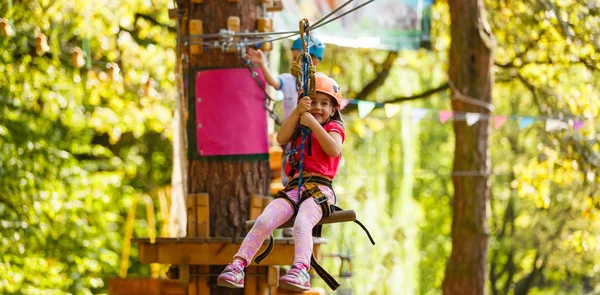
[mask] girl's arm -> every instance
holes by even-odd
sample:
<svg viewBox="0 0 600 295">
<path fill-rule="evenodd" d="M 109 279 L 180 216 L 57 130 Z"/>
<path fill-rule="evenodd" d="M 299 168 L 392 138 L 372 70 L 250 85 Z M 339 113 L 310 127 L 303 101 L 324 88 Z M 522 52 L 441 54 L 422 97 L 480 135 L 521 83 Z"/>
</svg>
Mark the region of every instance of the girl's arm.
<svg viewBox="0 0 600 295">
<path fill-rule="evenodd" d="M 340 134 L 336 132 L 331 132 L 327 133 L 323 127 L 319 125 L 318 128 L 314 128 L 317 130 L 312 130 L 322 148 L 330 157 L 334 158 L 338 156 L 341 152 L 342 138 Z"/>
<path fill-rule="evenodd" d="M 334 158 L 338 156 L 341 152 L 342 141 L 342 137 L 339 133 L 335 132 L 327 132 L 316 120 L 310 113 L 303 113 L 300 120 L 301 124 L 309 127 L 315 135 L 320 145 L 327 155 Z"/>
<path fill-rule="evenodd" d="M 272 86 L 278 91 L 281 87 L 281 83 L 279 79 L 273 75 L 268 67 L 265 57 L 263 53 L 260 49 L 256 50 L 248 47 L 247 52 L 247 58 L 254 64 L 259 65 L 263 73 L 265 79 L 268 84 Z"/>
<path fill-rule="evenodd" d="M 276 141 L 277 139 L 278 144 L 282 145 L 286 144 L 290 141 L 292 136 L 300 117 L 296 112 L 297 111 L 293 111 L 290 115 L 284 122 L 280 128 L 277 134 Z"/>
<path fill-rule="evenodd" d="M 299 102 L 297 106 L 294 110 L 286 120 L 278 131 L 276 141 L 281 145 L 288 143 L 291 139 L 297 124 L 300 119 L 301 114 L 305 113 L 309 110 L 311 105 L 311 101 L 309 97 L 305 95 Z"/>
</svg>

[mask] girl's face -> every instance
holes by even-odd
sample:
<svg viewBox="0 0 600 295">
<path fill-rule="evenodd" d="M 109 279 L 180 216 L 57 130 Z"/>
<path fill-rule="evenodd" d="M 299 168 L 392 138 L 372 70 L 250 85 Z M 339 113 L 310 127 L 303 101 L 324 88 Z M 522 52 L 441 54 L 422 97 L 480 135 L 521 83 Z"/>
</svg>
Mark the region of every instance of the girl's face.
<svg viewBox="0 0 600 295">
<path fill-rule="evenodd" d="M 312 99 L 310 112 L 313 116 L 320 124 L 324 124 L 332 116 L 335 109 L 333 105 L 332 100 L 328 95 L 320 92 L 317 92 Z"/>
</svg>

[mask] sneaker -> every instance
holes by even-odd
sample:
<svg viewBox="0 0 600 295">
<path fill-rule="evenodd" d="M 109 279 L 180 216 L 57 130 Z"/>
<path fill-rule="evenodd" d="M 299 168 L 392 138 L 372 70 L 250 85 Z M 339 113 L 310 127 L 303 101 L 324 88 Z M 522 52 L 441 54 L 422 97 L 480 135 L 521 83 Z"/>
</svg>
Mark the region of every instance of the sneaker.
<svg viewBox="0 0 600 295">
<path fill-rule="evenodd" d="M 230 288 L 244 288 L 244 272 L 243 267 L 237 264 L 229 264 L 224 270 L 217 278 L 217 285 Z"/>
<path fill-rule="evenodd" d="M 279 283 L 282 288 L 295 291 L 307 291 L 311 289 L 310 282 L 310 277 L 307 271 L 303 268 L 297 265 L 293 265 L 291 269 L 283 276 L 279 279 Z"/>
</svg>

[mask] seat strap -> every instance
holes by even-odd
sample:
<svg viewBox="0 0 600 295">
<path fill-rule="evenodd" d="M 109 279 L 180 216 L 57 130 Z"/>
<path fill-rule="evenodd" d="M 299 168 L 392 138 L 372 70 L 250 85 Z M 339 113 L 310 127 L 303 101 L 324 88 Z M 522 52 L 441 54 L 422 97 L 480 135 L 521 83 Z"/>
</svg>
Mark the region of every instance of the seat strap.
<svg viewBox="0 0 600 295">
<path fill-rule="evenodd" d="M 373 246 L 375 244 L 374 240 L 365 225 L 358 220 L 354 220 L 353 222 L 360 226 L 366 234 Z M 333 205 L 331 205 L 331 208 L 332 212 L 339 211 L 343 211 L 343 209 L 337 206 Z"/>
<path fill-rule="evenodd" d="M 313 253 L 312 257 L 311 258 L 311 266 L 319 276 L 331 289 L 335 291 L 340 285 L 331 274 L 328 273 L 318 262 L 315 258 Z"/>
</svg>

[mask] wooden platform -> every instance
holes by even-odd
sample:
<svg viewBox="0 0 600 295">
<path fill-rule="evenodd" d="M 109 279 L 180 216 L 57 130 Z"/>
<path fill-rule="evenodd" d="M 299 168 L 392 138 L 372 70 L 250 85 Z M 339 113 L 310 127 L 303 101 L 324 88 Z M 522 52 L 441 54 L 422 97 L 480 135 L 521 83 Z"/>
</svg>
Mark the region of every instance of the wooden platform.
<svg viewBox="0 0 600 295">
<path fill-rule="evenodd" d="M 239 249 L 243 239 L 241 238 L 232 243 L 231 239 L 227 238 L 199 238 L 188 237 L 184 238 L 157 238 L 154 244 L 150 243 L 150 238 L 135 238 L 130 241 L 139 245 L 139 260 L 143 263 L 178 264 L 201 265 L 225 265 L 231 262 L 232 258 Z M 260 265 L 292 265 L 294 254 L 294 247 L 293 238 L 276 238 L 274 250 Z M 314 238 L 314 252 L 320 253 L 320 244 L 324 244 L 328 241 L 323 238 Z M 266 246 L 266 242 L 258 252 L 259 254 Z M 251 265 L 258 265 L 253 262 Z"/>
<path fill-rule="evenodd" d="M 187 295 L 188 288 L 187 283 L 182 283 L 178 281 L 165 279 L 141 278 L 111 278 L 108 284 L 109 288 L 108 293 L 112 295 Z"/>
</svg>

